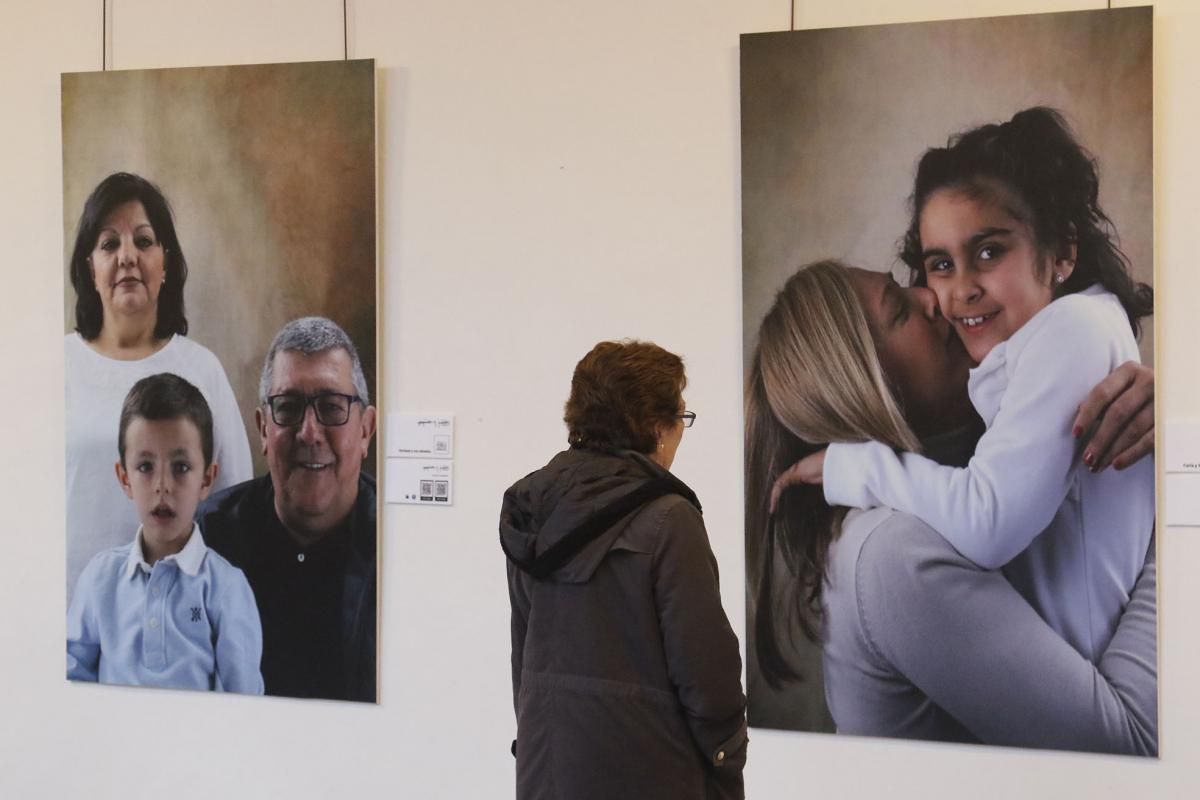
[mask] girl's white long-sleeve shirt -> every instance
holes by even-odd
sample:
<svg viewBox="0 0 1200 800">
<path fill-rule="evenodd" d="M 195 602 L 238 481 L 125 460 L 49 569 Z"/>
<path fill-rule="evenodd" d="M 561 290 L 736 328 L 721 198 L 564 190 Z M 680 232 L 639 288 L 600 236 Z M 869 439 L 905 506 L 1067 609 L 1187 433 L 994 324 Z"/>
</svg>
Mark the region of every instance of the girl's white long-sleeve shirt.
<svg viewBox="0 0 1200 800">
<path fill-rule="evenodd" d="M 914 453 L 898 453 L 880 443 L 834 444 L 828 448 L 823 473 L 825 499 L 829 504 L 862 508 L 885 506 L 915 515 L 943 535 L 959 552 L 985 569 L 1003 568 L 1010 581 L 1058 633 L 1093 663 L 1108 644 L 1142 566 L 1154 523 L 1154 465 L 1149 457 L 1121 471 L 1091 472 L 1082 462 L 1082 447 L 1071 431 L 1078 405 L 1092 388 L 1120 364 L 1140 357 L 1126 314 L 1116 297 L 1101 287 L 1095 286 L 1052 302 L 1003 343 L 996 345 L 969 377 L 968 394 L 988 428 L 966 468 L 945 467 Z"/>
</svg>

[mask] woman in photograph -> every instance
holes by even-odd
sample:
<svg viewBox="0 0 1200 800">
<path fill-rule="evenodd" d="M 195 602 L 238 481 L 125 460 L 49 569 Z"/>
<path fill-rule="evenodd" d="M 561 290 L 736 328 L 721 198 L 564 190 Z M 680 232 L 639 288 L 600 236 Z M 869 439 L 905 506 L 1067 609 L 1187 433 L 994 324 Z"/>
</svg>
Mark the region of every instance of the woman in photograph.
<svg viewBox="0 0 1200 800">
<path fill-rule="evenodd" d="M 1152 545 L 1117 628 L 1094 664 L 1080 655 L 1042 619 L 1001 573 L 985 570 L 960 555 L 940 534 L 914 517 L 884 507 L 862 512 L 828 505 L 819 486 L 802 485 L 781 493 L 775 514 L 769 511 L 772 484 L 784 469 L 828 442 L 879 441 L 899 451 L 922 452 L 947 464 L 966 464 L 978 432 L 964 391 L 969 359 L 928 289 L 900 287 L 886 275 L 823 261 L 800 270 L 785 285 L 762 324 L 749 378 L 746 412 L 748 557 L 759 569 L 755 615 L 756 649 L 763 677 L 774 686 L 797 678 L 787 648 L 793 629 L 822 641 L 826 696 L 838 732 L 997 744 L 1147 754 L 1157 752 L 1157 719 L 1154 558 Z M 1147 392 L 1144 369 L 1126 364 L 1099 391 L 1110 396 L 1115 386 L 1143 399 Z M 1146 451 L 1145 428 L 1153 421 L 1134 414 L 1133 449 L 1117 456 L 1131 461 Z"/>
<path fill-rule="evenodd" d="M 97 552 L 129 542 L 139 527 L 134 505 L 124 496 L 113 469 L 117 459 L 117 425 L 124 396 L 135 382 L 154 373 L 175 373 L 198 387 L 213 411 L 215 440 L 214 459 L 218 468 L 214 490 L 252 478 L 251 456 L 245 427 L 223 367 L 210 351 L 186 337 L 188 328 L 183 299 L 188 270 L 167 200 L 152 183 L 134 174 L 115 173 L 102 180 L 87 199 L 79 223 L 68 272 L 76 295 L 75 330 L 65 338 L 67 584 L 68 602 L 82 569 Z"/>
<path fill-rule="evenodd" d="M 506 554 L 512 615 L 512 676 L 517 725 L 517 797 L 581 800 L 619 797 L 696 798 L 742 798 L 746 744 L 745 699 L 741 689 L 739 645 L 721 605 L 716 565 L 695 494 L 669 471 L 686 427 L 696 418 L 681 398 L 686 381 L 682 359 L 651 343 L 602 341 L 576 365 L 565 412 L 570 448 L 515 484 L 505 493 L 500 522 L 500 541 Z"/>
</svg>

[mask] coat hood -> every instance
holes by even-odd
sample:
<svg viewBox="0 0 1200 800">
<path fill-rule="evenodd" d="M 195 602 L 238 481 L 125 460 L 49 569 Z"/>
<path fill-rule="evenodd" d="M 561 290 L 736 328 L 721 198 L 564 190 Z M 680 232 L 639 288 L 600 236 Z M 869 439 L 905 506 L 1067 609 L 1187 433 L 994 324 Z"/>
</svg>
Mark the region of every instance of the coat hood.
<svg viewBox="0 0 1200 800">
<path fill-rule="evenodd" d="M 655 479 L 669 481 L 671 493 L 680 495 L 700 509 L 700 504 L 691 488 L 642 454 L 630 451 L 607 453 L 573 447 L 557 455 L 545 466 L 513 484 L 504 494 L 499 527 L 501 542 L 513 563 L 520 569 L 574 531 Z M 582 583 L 588 580 L 641 508 L 637 508 L 606 529 L 550 575 L 549 579 L 560 583 Z"/>
</svg>

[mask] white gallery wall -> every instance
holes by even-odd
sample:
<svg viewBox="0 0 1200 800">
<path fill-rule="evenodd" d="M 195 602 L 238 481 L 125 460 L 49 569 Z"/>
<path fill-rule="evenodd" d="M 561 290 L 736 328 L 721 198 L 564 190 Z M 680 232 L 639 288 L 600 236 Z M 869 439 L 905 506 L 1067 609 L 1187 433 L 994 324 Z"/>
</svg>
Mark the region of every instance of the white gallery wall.
<svg viewBox="0 0 1200 800">
<path fill-rule="evenodd" d="M 485 2 L 348 0 L 348 53 L 378 61 L 382 401 L 388 409 L 456 413 L 455 504 L 452 508 L 388 507 L 383 515 L 380 706 L 72 685 L 64 681 L 61 159 L 59 73 L 100 69 L 102 0 L 1 1 L 0 229 L 3 233 L 0 304 L 3 545 L 6 573 L 0 588 L 0 797 L 157 796 L 511 798 L 513 723 L 504 556 L 497 545 L 496 520 L 502 490 L 565 445 L 561 412 L 574 362 L 598 339 L 639 336 L 686 356 L 689 405 L 700 417 L 686 436 L 674 469 L 702 498 L 732 623 L 742 633 L 740 189 L 738 123 L 738 33 L 787 29 L 792 5 L 786 0 L 650 0 Z M 1200 528 L 1160 530 L 1160 761 L 753 731 L 746 780 L 750 797 L 1191 797 L 1200 784 Z M 1200 3 L 1161 0 L 1155 18 L 1156 269 L 1159 419 L 1200 415 L 1194 305 L 1200 294 L 1194 231 L 1200 213 Z M 331 59 L 343 56 L 341 1 L 108 0 L 109 66 L 118 69 Z M 1103 2 L 914 0 L 797 0 L 796 27 L 820 27 L 1099 8 Z"/>
</svg>

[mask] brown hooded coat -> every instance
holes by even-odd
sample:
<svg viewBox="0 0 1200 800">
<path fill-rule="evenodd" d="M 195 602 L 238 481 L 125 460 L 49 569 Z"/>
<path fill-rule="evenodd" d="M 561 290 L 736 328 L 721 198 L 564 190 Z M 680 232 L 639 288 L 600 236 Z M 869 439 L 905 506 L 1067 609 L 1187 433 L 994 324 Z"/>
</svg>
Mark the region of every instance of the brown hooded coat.
<svg viewBox="0 0 1200 800">
<path fill-rule="evenodd" d="M 678 488 L 624 516 L 547 577 L 535 579 L 510 559 L 508 575 L 512 613 L 512 675 L 517 724 L 517 800 L 569 800 L 742 798 L 746 744 L 745 699 L 742 691 L 740 649 L 720 602 L 717 568 L 694 493 L 665 470 L 637 453 L 608 454 L 573 448 L 555 456 L 548 465 L 514 484 L 505 494 L 500 523 L 500 539 L 512 559 L 525 564 L 605 508 L 653 478 L 670 480 Z"/>
</svg>

